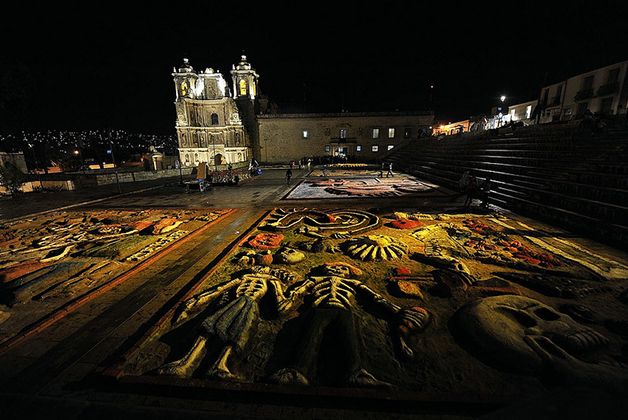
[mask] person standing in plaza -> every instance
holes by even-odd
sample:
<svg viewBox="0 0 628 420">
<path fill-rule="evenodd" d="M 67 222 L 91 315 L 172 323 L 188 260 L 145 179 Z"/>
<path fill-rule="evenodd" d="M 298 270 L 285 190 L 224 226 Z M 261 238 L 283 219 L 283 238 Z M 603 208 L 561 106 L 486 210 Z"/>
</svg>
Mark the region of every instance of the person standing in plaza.
<svg viewBox="0 0 628 420">
<path fill-rule="evenodd" d="M 477 178 L 473 175 L 471 175 L 469 181 L 468 185 L 467 183 L 466 196 L 467 196 L 464 205 L 464 207 L 469 207 L 467 206 L 471 205 L 473 199 L 477 193 Z"/>
<path fill-rule="evenodd" d="M 289 184 L 290 184 L 291 179 L 292 175 L 292 170 L 293 169 L 289 168 L 286 173 L 286 183 Z"/>
</svg>

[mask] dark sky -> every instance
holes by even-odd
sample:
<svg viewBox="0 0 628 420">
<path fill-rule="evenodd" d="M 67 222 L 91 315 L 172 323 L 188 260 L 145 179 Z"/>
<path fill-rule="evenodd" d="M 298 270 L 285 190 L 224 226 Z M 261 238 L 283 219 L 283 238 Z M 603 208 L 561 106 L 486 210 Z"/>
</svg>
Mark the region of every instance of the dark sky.
<svg viewBox="0 0 628 420">
<path fill-rule="evenodd" d="M 83 2 L 80 7 L 50 6 L 41 10 L 41 3 L 20 3 L 24 9 L 17 15 L 3 17 L 3 39 L 0 51 L 0 89 L 0 112 L 4 112 L 3 125 L 29 131 L 47 129 L 73 130 L 111 128 L 158 134 L 174 133 L 174 88 L 170 72 L 187 56 L 197 71 L 209 67 L 220 70 L 230 83 L 230 66 L 238 61 L 243 49 L 260 76 L 260 88 L 285 111 L 333 111 L 425 110 L 429 109 L 429 85 L 435 85 L 432 106 L 438 119 L 453 120 L 488 112 L 503 93 L 512 104 L 537 98 L 544 79 L 548 83 L 628 58 L 625 14 L 620 2 L 517 2 L 517 8 L 504 8 L 504 3 L 473 2 L 473 6 L 459 6 L 459 2 L 438 2 L 439 6 L 430 6 L 425 2 L 357 2 L 346 5 L 339 2 L 258 2 L 252 10 L 249 2 L 190 1 L 173 2 L 136 2 L 126 7 L 105 6 L 106 2 Z"/>
</svg>

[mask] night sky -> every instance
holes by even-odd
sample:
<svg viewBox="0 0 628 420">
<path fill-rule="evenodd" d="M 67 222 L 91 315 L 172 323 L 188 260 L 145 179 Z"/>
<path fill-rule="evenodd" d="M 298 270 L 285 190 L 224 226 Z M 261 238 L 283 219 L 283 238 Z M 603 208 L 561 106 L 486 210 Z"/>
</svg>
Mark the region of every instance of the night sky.
<svg viewBox="0 0 628 420">
<path fill-rule="evenodd" d="M 323 2 L 258 2 L 253 10 L 247 2 L 134 2 L 132 8 L 105 7 L 106 2 L 83 2 L 81 7 L 51 6 L 43 10 L 40 3 L 20 3 L 22 12 L 4 18 L 2 47 L 0 51 L 0 129 L 3 133 L 22 130 L 82 130 L 112 128 L 144 133 L 163 134 L 174 133 L 174 89 L 171 72 L 186 56 L 197 71 L 210 67 L 220 70 L 229 82 L 231 65 L 238 62 L 242 49 L 260 76 L 260 88 L 286 112 L 314 112 L 410 110 L 429 110 L 430 85 L 435 85 L 432 106 L 438 120 L 455 120 L 489 112 L 503 93 L 511 104 L 536 99 L 541 86 L 602 66 L 628 59 L 627 19 L 620 2 L 517 2 L 518 8 L 504 7 L 505 2 L 460 7 L 457 2 L 440 2 L 437 7 L 421 2 L 351 3 L 352 6 Z"/>
</svg>

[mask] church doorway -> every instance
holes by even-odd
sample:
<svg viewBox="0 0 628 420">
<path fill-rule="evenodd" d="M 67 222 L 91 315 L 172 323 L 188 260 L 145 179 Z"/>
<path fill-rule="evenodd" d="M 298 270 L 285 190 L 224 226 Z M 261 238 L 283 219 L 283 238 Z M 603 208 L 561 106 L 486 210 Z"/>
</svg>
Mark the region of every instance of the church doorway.
<svg viewBox="0 0 628 420">
<path fill-rule="evenodd" d="M 222 165 L 223 163 L 223 155 L 221 154 L 216 154 L 214 160 L 215 158 L 215 165 Z"/>
</svg>

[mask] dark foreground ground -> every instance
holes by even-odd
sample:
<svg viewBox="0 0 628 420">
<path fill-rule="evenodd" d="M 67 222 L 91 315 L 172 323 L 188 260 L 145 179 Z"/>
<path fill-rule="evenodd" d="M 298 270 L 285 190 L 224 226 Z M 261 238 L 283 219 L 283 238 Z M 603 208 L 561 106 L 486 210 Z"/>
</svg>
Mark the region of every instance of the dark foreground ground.
<svg viewBox="0 0 628 420">
<path fill-rule="evenodd" d="M 282 200 L 307 175 L 307 171 L 295 171 L 291 186 L 285 184 L 283 169 L 270 169 L 263 176 L 235 186 L 217 187 L 205 193 L 187 193 L 178 184 L 178 179 L 123 185 L 120 197 L 115 185 L 74 192 L 32 194 L 15 199 L 0 198 L 1 221 L 15 220 L 61 208 L 70 211 L 82 211 L 166 209 L 236 209 L 203 232 L 118 285 L 73 308 L 50 324 L 36 322 L 22 330 L 30 332 L 22 340 L 5 340 L 0 343 L 0 419 L 43 418 L 49 419 L 152 418 L 158 419 L 223 418 L 394 419 L 484 419 L 625 418 L 628 406 L 620 394 L 597 387 L 559 385 L 539 388 L 532 396 L 504 398 L 502 393 L 467 396 L 430 393 L 359 391 L 327 388 L 283 391 L 273 386 L 199 382 L 190 387 L 170 381 L 155 387 L 155 381 L 118 380 L 110 371 L 124 353 L 128 352 L 182 295 L 187 288 L 210 270 L 274 207 L 358 208 L 381 212 L 410 209 L 427 213 L 461 212 L 462 198 L 452 202 L 450 195 L 443 194 L 334 200 Z M 570 238 L 599 254 L 625 261 L 625 254 L 576 236 Z M 20 310 L 19 306 L 1 309 L 7 312 Z M 487 213 L 475 207 L 472 211 Z"/>
</svg>

